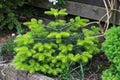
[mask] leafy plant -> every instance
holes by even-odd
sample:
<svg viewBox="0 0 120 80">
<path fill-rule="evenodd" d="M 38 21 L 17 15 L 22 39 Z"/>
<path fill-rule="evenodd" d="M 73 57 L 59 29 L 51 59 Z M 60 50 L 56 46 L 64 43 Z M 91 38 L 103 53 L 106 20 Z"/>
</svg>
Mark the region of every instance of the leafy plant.
<svg viewBox="0 0 120 80">
<path fill-rule="evenodd" d="M 72 75 L 73 71 L 72 70 L 71 65 L 70 63 L 67 67 L 67 68 L 64 69 L 61 74 L 56 80 L 75 80 L 74 76 Z"/>
<path fill-rule="evenodd" d="M 12 39 L 9 39 L 5 42 L 7 43 L 4 43 L 1 47 L 1 51 L 4 56 L 4 53 L 8 52 L 6 53 L 11 54 L 15 54 L 14 47 L 15 49 L 15 45 Z"/>
<path fill-rule="evenodd" d="M 67 69 L 66 67 L 58 77 L 56 80 L 84 80 L 84 74 L 83 65 L 81 63 L 80 66 L 75 67 L 77 66 L 73 67 L 71 62 L 67 67 Z"/>
<path fill-rule="evenodd" d="M 109 69 L 105 70 L 102 75 L 102 80 L 119 80 L 120 78 L 120 73 L 117 69 L 115 64 L 112 64 Z"/>
<path fill-rule="evenodd" d="M 120 73 L 119 75 L 120 71 L 120 57 L 119 59 L 120 55 L 119 52 L 120 54 L 119 49 L 120 51 L 120 42 L 119 44 L 120 40 L 120 36 L 119 38 L 120 34 L 120 26 L 116 27 L 115 26 L 111 28 L 107 31 L 106 35 L 106 39 L 104 43 L 102 44 L 102 48 L 106 55 L 108 59 L 112 64 L 110 67 L 110 68 L 103 72 L 102 79 L 105 80 L 119 80 L 120 78 Z"/>
<path fill-rule="evenodd" d="M 2 44 L 0 44 L 0 61 L 3 61 L 3 57 L 2 48 Z"/>
<path fill-rule="evenodd" d="M 18 19 L 14 12 L 15 9 L 19 6 L 21 6 L 26 3 L 26 0 L 1 0 L 0 3 L 0 13 L 1 11 L 0 16 L 0 26 L 1 24 L 0 29 L 6 29 L 6 28 L 10 30 L 10 31 L 14 29 L 12 28 L 16 28 L 16 29 L 20 35 L 23 31 L 21 27 L 21 24 Z"/>
<path fill-rule="evenodd" d="M 22 30 L 21 24 L 16 17 L 14 13 L 11 12 L 7 14 L 9 15 L 5 16 L 7 17 L 3 16 L 6 17 L 2 20 L 1 21 L 1 27 L 0 25 L 1 30 L 5 29 L 9 29 L 11 32 L 15 27 L 17 29 L 18 33 L 19 34 L 23 33 L 23 28 Z M 5 27 L 6 25 L 7 27 L 8 28 Z M 2 14 L 2 13 L 1 12 L 1 14 Z"/>
<path fill-rule="evenodd" d="M 58 7 L 60 8 L 64 8 L 66 3 L 66 0 L 58 0 Z"/>
<path fill-rule="evenodd" d="M 88 61 L 88 59 L 92 58 L 92 56 L 99 52 L 98 45 L 98 39 L 95 37 L 93 36 L 98 33 L 99 33 L 99 29 L 93 26 L 90 30 L 85 27 L 85 26 L 89 20 L 87 19 L 82 19 L 79 17 L 74 18 L 76 19 L 69 19 L 71 20 L 67 22 L 67 21 L 60 19 L 60 16 L 64 16 L 67 15 L 66 10 L 64 9 L 60 10 L 54 9 L 52 7 L 51 11 L 46 11 L 45 13 L 49 15 L 53 15 L 56 19 L 55 21 L 52 21 L 45 25 L 42 23 L 42 20 L 37 20 L 33 18 L 30 22 L 25 22 L 24 24 L 28 26 L 30 30 L 30 31 L 23 35 L 19 36 L 18 35 L 14 41 L 16 45 L 15 50 L 17 54 L 14 59 L 13 62 L 16 69 L 18 69 L 28 71 L 31 73 L 37 72 L 41 72 L 45 74 L 56 75 L 60 74 L 63 70 L 67 68 L 70 63 L 72 62 L 72 65 L 76 63 L 87 63 Z"/>
<path fill-rule="evenodd" d="M 6 43 L 0 44 L 0 61 L 7 60 L 11 60 L 16 53 L 15 53 L 14 49 L 15 45 L 13 41 L 13 39 L 8 39 L 7 41 L 6 39 Z"/>
</svg>

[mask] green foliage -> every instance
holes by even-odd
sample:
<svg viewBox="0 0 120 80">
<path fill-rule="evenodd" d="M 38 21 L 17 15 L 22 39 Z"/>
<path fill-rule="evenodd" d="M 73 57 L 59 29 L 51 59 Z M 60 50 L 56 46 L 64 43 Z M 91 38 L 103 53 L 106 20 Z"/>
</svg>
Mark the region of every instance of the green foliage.
<svg viewBox="0 0 120 80">
<path fill-rule="evenodd" d="M 16 8 L 18 6 L 22 6 L 25 2 L 25 0 L 16 0 L 18 1 L 14 0 L 1 0 L 0 3 L 0 8 L 2 8 L 6 10 L 9 10 L 11 8 Z"/>
<path fill-rule="evenodd" d="M 55 16 L 63 16 L 67 14 L 65 11 L 65 9 L 59 11 L 54 9 L 51 9 L 51 11 L 45 12 L 46 14 L 50 13 L 51 16 L 53 14 L 57 19 L 54 21 L 52 21 L 46 25 L 45 26 L 42 22 L 42 20 L 31 19 L 31 21 L 23 23 L 29 27 L 30 31 L 23 35 L 18 35 L 14 41 L 16 45 L 15 50 L 17 54 L 14 59 L 13 62 L 16 69 L 18 69 L 28 71 L 31 73 L 37 72 L 41 72 L 45 74 L 57 75 L 61 73 L 62 73 L 63 70 L 67 68 L 70 63 L 72 62 L 72 65 L 76 63 L 84 63 L 88 62 L 88 59 L 92 58 L 93 55 L 99 52 L 98 45 L 98 39 L 95 37 L 93 36 L 97 33 L 94 33 L 97 32 L 98 34 L 99 30 L 95 27 L 93 26 L 90 30 L 82 26 L 85 26 L 89 20 L 87 19 L 82 19 L 79 17 L 74 18 L 76 19 L 72 19 L 68 22 L 57 17 Z M 53 11 L 57 12 L 54 15 Z M 94 32 L 94 30 L 98 30 L 96 31 Z"/>
<path fill-rule="evenodd" d="M 61 8 L 65 8 L 66 0 L 58 0 L 58 8 L 63 9 Z"/>
<path fill-rule="evenodd" d="M 111 30 L 110 28 L 106 34 L 106 39 L 104 43 L 103 42 L 103 47 L 102 47 L 105 53 L 110 61 L 115 63 L 119 63 L 119 60 L 116 59 L 119 59 L 119 52 L 120 46 L 119 42 L 120 38 L 119 39 L 120 33 L 120 27 L 119 26 L 117 27 L 112 27 Z"/>
<path fill-rule="evenodd" d="M 119 75 L 120 71 L 120 51 L 119 53 L 120 47 L 120 42 L 119 44 L 120 40 L 120 36 L 119 38 L 120 34 L 120 26 L 116 27 L 115 26 L 111 28 L 107 31 L 106 35 L 106 39 L 104 43 L 102 44 L 102 48 L 110 62 L 112 62 L 113 63 L 109 69 L 105 71 L 104 71 L 102 76 L 103 80 L 119 80 L 120 78 L 120 73 Z M 108 75 L 108 76 L 105 75 L 109 74 Z"/>
<path fill-rule="evenodd" d="M 7 43 L 0 44 L 0 61 L 7 60 L 5 59 L 9 60 L 13 58 L 11 57 L 15 54 L 16 54 L 14 50 L 15 46 L 15 45 L 12 39 L 9 39 L 5 42 Z"/>
<path fill-rule="evenodd" d="M 66 3 L 66 0 L 58 0 L 58 4 L 62 4 L 61 5 Z"/>
<path fill-rule="evenodd" d="M 6 54 L 6 53 L 9 54 L 16 54 L 14 50 L 15 46 L 15 43 L 14 45 L 13 39 L 9 39 L 5 42 L 7 43 L 2 44 L 0 47 L 1 47 L 1 51 L 0 52 L 2 56 Z"/>
<path fill-rule="evenodd" d="M 80 73 L 79 72 L 75 71 L 75 68 L 73 68 L 71 66 L 72 63 L 71 63 L 67 66 L 67 68 L 64 69 L 60 75 L 58 77 L 56 80 L 77 80 L 78 79 L 78 77 L 75 77 L 75 75 L 78 75 L 80 77 Z M 81 79 L 81 78 L 80 79 Z"/>
<path fill-rule="evenodd" d="M 0 44 L 0 61 L 3 61 L 3 57 L 2 48 L 2 44 Z"/>
<path fill-rule="evenodd" d="M 12 28 L 16 28 L 19 34 L 21 34 L 23 31 L 21 27 L 21 24 L 18 19 L 14 12 L 14 10 L 19 6 L 23 6 L 21 5 L 25 4 L 26 1 L 24 0 L 1 0 L 0 3 L 0 26 L 1 24 L 0 29 L 6 29 L 6 28 L 10 30 L 10 31 L 14 29 Z"/>
<path fill-rule="evenodd" d="M 52 8 L 50 10 L 52 11 L 47 11 L 44 13 L 48 15 L 52 15 L 56 18 L 59 18 L 61 16 L 66 16 L 67 14 L 66 9 L 62 9 L 60 10 Z"/>
<path fill-rule="evenodd" d="M 19 34 L 23 33 L 23 29 L 21 28 L 21 24 L 16 17 L 14 13 L 11 12 L 10 13 L 9 12 L 7 16 L 4 16 L 5 18 L 3 20 L 0 21 L 1 26 L 0 27 L 1 29 L 6 29 L 6 27 L 5 26 L 7 26 L 7 29 L 9 29 L 10 31 L 13 30 L 14 28 L 16 28 Z M 1 14 L 2 14 L 2 13 Z M 3 16 L 3 15 L 2 15 Z"/>
<path fill-rule="evenodd" d="M 115 64 L 112 64 L 109 69 L 105 70 L 102 75 L 102 80 L 119 80 L 120 78 L 120 73 L 117 69 Z"/>
</svg>

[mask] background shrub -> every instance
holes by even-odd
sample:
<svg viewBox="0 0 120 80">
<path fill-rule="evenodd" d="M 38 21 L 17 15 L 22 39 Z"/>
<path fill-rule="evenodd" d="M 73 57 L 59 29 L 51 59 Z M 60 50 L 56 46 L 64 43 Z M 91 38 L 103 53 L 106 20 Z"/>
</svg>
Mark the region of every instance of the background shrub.
<svg viewBox="0 0 120 80">
<path fill-rule="evenodd" d="M 18 35 L 19 34 L 23 33 L 23 29 L 21 28 L 21 24 L 18 19 L 16 13 L 15 15 L 15 10 L 19 7 L 23 6 L 24 4 L 30 1 L 31 0 L 0 0 L 0 26 L 1 24 L 0 29 L 3 30 L 9 30 L 10 31 L 14 29 L 14 28 L 18 31 Z"/>
<path fill-rule="evenodd" d="M 113 64 L 110 66 L 110 68 L 103 72 L 102 79 L 105 80 L 119 80 L 120 78 L 120 26 L 116 27 L 115 26 L 111 28 L 107 31 L 105 38 L 106 36 L 106 40 L 103 42 L 102 46 L 103 52 L 104 50 L 106 57 L 107 55 L 108 60 Z"/>
</svg>

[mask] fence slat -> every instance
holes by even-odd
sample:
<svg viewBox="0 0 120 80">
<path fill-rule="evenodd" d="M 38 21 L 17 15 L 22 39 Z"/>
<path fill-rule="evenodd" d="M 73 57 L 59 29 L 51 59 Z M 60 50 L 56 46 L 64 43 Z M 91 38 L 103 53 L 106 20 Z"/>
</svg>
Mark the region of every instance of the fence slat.
<svg viewBox="0 0 120 80">
<path fill-rule="evenodd" d="M 103 16 L 106 14 L 106 9 L 104 7 L 96 6 L 91 5 L 83 3 L 71 1 L 67 1 L 66 5 L 67 11 L 69 14 L 76 15 L 83 17 L 89 18 L 94 20 L 98 20 Z M 32 5 L 37 7 L 49 9 L 50 7 L 48 0 L 35 0 L 33 1 L 32 1 L 31 5 L 32 3 Z M 118 14 L 116 19 L 116 11 L 110 21 L 110 23 L 116 24 L 120 24 L 118 23 L 120 16 L 118 19 Z M 101 21 L 106 21 L 106 18 L 105 18 Z M 116 0 L 116 6 L 118 2 L 117 1 L 119 0 Z"/>
</svg>

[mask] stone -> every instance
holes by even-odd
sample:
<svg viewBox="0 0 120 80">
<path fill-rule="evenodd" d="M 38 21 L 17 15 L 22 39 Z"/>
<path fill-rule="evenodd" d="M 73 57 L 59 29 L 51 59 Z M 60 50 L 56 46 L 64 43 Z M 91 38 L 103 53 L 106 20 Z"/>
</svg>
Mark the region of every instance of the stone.
<svg viewBox="0 0 120 80">
<path fill-rule="evenodd" d="M 24 71 L 16 70 L 11 63 L 9 64 L 0 64 L 0 76 L 1 80 L 54 80 L 54 79 L 44 75 L 36 73 L 34 74 L 28 74 L 28 72 Z"/>
<path fill-rule="evenodd" d="M 28 79 L 31 80 L 54 80 L 54 79 L 41 74 L 36 73 L 36 74 L 31 75 L 31 74 L 28 75 Z"/>
</svg>

